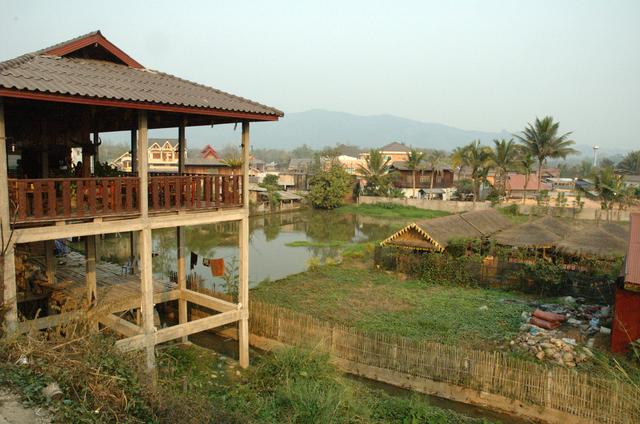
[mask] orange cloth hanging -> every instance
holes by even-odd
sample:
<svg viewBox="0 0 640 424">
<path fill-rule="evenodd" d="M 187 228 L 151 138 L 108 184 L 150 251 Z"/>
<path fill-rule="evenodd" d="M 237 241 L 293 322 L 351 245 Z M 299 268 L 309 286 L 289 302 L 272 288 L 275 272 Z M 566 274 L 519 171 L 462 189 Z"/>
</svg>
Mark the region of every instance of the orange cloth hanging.
<svg viewBox="0 0 640 424">
<path fill-rule="evenodd" d="M 216 259 L 210 259 L 209 261 L 209 265 L 211 269 L 212 276 L 217 277 L 224 276 L 224 260 L 223 258 L 220 258 Z"/>
</svg>

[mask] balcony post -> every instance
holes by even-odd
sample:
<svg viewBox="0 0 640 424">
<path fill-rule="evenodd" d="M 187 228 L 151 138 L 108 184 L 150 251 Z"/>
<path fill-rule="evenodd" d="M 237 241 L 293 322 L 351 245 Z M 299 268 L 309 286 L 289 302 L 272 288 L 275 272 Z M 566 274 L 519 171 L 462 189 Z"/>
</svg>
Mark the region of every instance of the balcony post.
<svg viewBox="0 0 640 424">
<path fill-rule="evenodd" d="M 249 173 L 250 151 L 249 145 L 250 141 L 249 126 L 249 122 L 242 122 L 242 186 L 243 218 L 241 219 L 239 235 L 240 266 L 239 273 L 239 300 L 242 310 L 241 320 L 239 322 L 239 363 L 241 367 L 245 368 L 249 366 L 249 263 L 249 207 L 248 184 Z"/>
<path fill-rule="evenodd" d="M 130 136 L 131 156 L 131 172 L 137 172 L 137 130 L 132 128 Z M 138 232 L 131 232 L 130 237 L 130 262 L 133 268 L 135 264 L 135 260 L 137 256 L 137 249 L 138 243 L 137 238 Z M 134 268 L 134 273 L 136 271 Z"/>
<path fill-rule="evenodd" d="M 177 234 L 177 278 L 178 288 L 181 292 L 186 289 L 187 277 L 186 272 L 185 249 L 185 226 L 179 226 L 176 228 Z M 186 120 L 183 119 L 178 129 L 178 173 L 180 177 L 184 174 L 185 160 L 185 151 L 186 145 L 185 130 Z M 178 302 L 178 312 L 179 324 L 184 324 L 188 322 L 188 309 L 187 301 L 181 296 Z M 188 343 L 188 336 L 182 336 L 182 343 Z M 179 202 L 178 198 L 176 201 Z"/>
<path fill-rule="evenodd" d="M 146 361 L 147 371 L 153 376 L 155 368 L 155 339 L 152 267 L 152 233 L 148 222 L 139 233 L 139 249 L 141 264 L 141 311 L 143 322 L 143 329 L 145 336 Z M 137 162 L 137 170 L 139 181 L 139 206 L 142 219 L 146 221 L 148 217 L 148 159 L 147 150 L 148 124 L 146 111 L 139 111 L 138 118 L 137 152 L 139 156 Z"/>
<path fill-rule="evenodd" d="M 0 96 L 0 216 L 2 235 L 3 271 L 3 297 L 5 312 L 5 321 L 7 332 L 10 334 L 15 331 L 17 323 L 16 275 L 15 274 L 15 257 L 14 244 L 11 232 L 9 200 L 9 193 L 7 147 L 7 143 L 5 127 L 5 119 L 3 98 Z"/>
</svg>

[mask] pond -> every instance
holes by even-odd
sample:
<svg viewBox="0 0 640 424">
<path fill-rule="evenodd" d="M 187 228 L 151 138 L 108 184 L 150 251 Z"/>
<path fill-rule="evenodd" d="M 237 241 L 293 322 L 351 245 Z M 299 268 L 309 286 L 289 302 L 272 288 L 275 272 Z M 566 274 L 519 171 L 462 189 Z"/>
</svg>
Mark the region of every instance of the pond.
<svg viewBox="0 0 640 424">
<path fill-rule="evenodd" d="M 339 261 L 345 246 L 353 243 L 382 240 L 405 223 L 394 220 L 375 218 L 335 211 L 303 210 L 292 212 L 251 217 L 250 222 L 250 265 L 249 270 L 250 286 L 254 287 L 262 281 L 280 279 L 306 270 L 311 262 Z M 186 257 L 188 272 L 197 274 L 203 281 L 205 287 L 221 290 L 225 283 L 223 277 L 214 277 L 203 259 L 224 259 L 226 275 L 237 273 L 238 255 L 238 223 L 221 223 L 186 228 L 185 234 Z M 176 229 L 153 230 L 153 266 L 154 276 L 159 279 L 168 279 L 170 274 L 176 271 Z M 128 261 L 130 249 L 129 234 L 104 238 L 99 249 L 101 259 L 124 264 Z M 197 255 L 196 264 L 189 270 L 191 253 Z M 81 242 L 74 247 L 81 248 Z"/>
</svg>

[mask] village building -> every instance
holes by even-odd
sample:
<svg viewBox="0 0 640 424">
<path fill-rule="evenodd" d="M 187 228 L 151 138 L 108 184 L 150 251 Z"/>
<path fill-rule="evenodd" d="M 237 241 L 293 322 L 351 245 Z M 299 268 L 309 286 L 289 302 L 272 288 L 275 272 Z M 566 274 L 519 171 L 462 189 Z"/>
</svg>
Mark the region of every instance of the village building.
<svg viewBox="0 0 640 424">
<path fill-rule="evenodd" d="M 542 181 L 538 184 L 537 172 L 533 172 L 527 177 L 526 175 L 518 173 L 511 172 L 507 174 L 506 187 L 506 193 L 511 198 L 534 198 L 539 191 L 545 190 L 550 191 L 554 187 L 549 183 Z"/>
<path fill-rule="evenodd" d="M 411 148 L 407 146 L 403 143 L 397 142 L 392 142 L 382 147 L 378 150 L 382 155 L 384 159 L 389 161 L 390 165 L 398 161 L 407 161 Z M 365 160 L 368 158 L 369 154 L 368 152 L 364 152 L 359 155 L 359 158 Z"/>
<path fill-rule="evenodd" d="M 186 341 L 189 335 L 231 323 L 238 327 L 240 366 L 249 366 L 248 336 L 249 292 L 248 278 L 249 214 L 248 176 L 251 122 L 277 121 L 284 114 L 277 109 L 144 67 L 97 31 L 59 44 L 0 63 L 0 217 L 2 233 L 4 322 L 7 333 L 24 332 L 57 326 L 92 313 L 100 324 L 121 337 L 115 344 L 122 350 L 144 349 L 148 370 L 155 368 L 155 345 L 172 340 Z M 226 301 L 186 288 L 185 227 L 233 221 L 239 225 L 239 293 L 237 302 Z M 235 175 L 185 174 L 186 127 L 240 123 L 243 166 Z M 106 177 L 92 174 L 92 164 L 98 156 L 100 132 L 128 131 L 131 140 L 130 173 Z M 155 279 L 152 264 L 152 231 L 171 228 L 175 231 L 177 283 Z M 96 240 L 101 234 L 116 233 L 130 237 L 131 260 L 139 265 L 121 273 L 96 257 Z M 72 273 L 63 274 L 54 256 L 55 240 L 83 237 L 86 253 Z M 50 298 L 64 299 L 63 312 L 36 317 L 21 307 L 35 296 Z M 30 252 L 41 252 L 46 280 L 25 283 L 20 265 L 36 257 Z M 177 303 L 178 322 L 159 329 L 154 322 L 154 305 L 169 302 Z M 177 143 L 168 141 L 149 144 L 149 129 L 176 128 Z M 154 175 L 149 164 L 153 158 L 172 163 L 176 175 Z M 81 148 L 82 162 L 77 175 L 71 173 L 71 148 Z M 189 304 L 210 312 L 206 318 L 188 319 Z M 138 320 L 123 319 L 121 311 L 137 311 Z M 11 175 L 8 171 L 8 151 L 13 155 Z M 20 322 L 20 313 L 30 320 Z"/>
<path fill-rule="evenodd" d="M 611 342 L 611 351 L 616 352 L 624 352 L 629 350 L 629 345 L 635 342 L 640 349 L 640 232 L 640 213 L 631 213 L 630 218 L 630 230 L 625 260 L 616 289 L 614 315 Z"/>
<path fill-rule="evenodd" d="M 178 168 L 178 139 L 172 139 L 150 138 L 148 141 L 148 146 L 147 150 L 149 170 L 155 172 L 177 172 Z M 132 172 L 132 153 L 129 151 L 124 153 L 110 163 L 110 165 L 123 172 Z"/>
<path fill-rule="evenodd" d="M 456 190 L 454 186 L 454 173 L 449 167 L 445 167 L 435 170 L 430 165 L 424 164 L 420 164 L 415 171 L 415 194 L 414 191 L 414 170 L 409 167 L 407 161 L 395 161 L 389 171 L 395 174 L 394 182 L 394 186 L 402 190 L 406 197 L 426 198 L 446 200 L 450 200 Z"/>
</svg>

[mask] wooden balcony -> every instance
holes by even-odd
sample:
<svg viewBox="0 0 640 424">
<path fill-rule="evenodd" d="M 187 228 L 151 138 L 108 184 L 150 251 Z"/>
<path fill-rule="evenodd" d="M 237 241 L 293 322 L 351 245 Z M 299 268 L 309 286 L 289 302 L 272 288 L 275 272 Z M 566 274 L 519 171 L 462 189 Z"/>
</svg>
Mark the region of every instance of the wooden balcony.
<svg viewBox="0 0 640 424">
<path fill-rule="evenodd" d="M 11 215 L 15 224 L 22 224 L 91 219 L 101 217 L 118 217 L 137 216 L 140 212 L 139 177 L 96 177 L 90 178 L 13 179 L 9 179 L 9 192 L 11 203 Z M 242 208 L 242 175 L 213 175 L 165 176 L 149 176 L 148 195 L 149 214 L 158 214 L 183 210 L 212 210 L 224 208 Z"/>
</svg>

